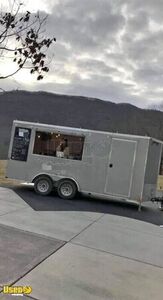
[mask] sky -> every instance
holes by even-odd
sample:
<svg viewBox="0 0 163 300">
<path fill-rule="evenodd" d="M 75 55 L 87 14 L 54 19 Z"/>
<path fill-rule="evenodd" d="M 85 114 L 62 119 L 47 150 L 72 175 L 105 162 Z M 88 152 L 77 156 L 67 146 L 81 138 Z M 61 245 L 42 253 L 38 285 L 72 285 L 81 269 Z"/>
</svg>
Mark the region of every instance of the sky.
<svg viewBox="0 0 163 300">
<path fill-rule="evenodd" d="M 106 100 L 117 103 L 122 102 L 130 103 L 139 107 L 147 107 L 156 106 L 163 102 L 163 0 L 125 0 L 34 0 L 24 0 L 25 8 L 33 12 L 40 10 L 45 14 L 48 14 L 48 20 L 46 26 L 46 36 L 55 37 L 57 41 L 51 49 L 49 54 L 50 70 L 43 81 L 37 81 L 34 77 L 29 74 L 29 70 L 24 70 L 18 73 L 12 78 L 5 80 L 1 80 L 0 87 L 6 90 L 17 89 L 23 89 L 33 91 L 42 90 L 55 93 L 86 96 Z M 5 72 L 14 67 L 9 59 L 4 61 L 0 60 L 0 73 Z M 3 5 L 5 1 L 12 4 L 12 0 L 3 0 Z"/>
</svg>

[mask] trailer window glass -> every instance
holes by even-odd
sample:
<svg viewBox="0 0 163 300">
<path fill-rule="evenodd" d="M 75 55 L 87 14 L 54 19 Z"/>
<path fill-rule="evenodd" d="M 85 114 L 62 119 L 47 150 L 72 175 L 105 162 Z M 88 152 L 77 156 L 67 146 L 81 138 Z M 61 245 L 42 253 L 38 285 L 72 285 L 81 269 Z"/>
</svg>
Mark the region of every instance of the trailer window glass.
<svg viewBox="0 0 163 300">
<path fill-rule="evenodd" d="M 11 155 L 11 159 L 14 160 L 25 161 L 27 160 L 29 144 L 30 142 L 31 129 L 25 128 L 16 127 L 15 130 L 14 138 L 13 143 Z"/>
<path fill-rule="evenodd" d="M 76 160 L 81 160 L 82 158 L 83 147 L 84 141 L 84 137 L 80 136 L 77 136 L 60 134 L 52 132 L 45 132 L 37 131 L 36 133 L 34 147 L 33 153 L 35 154 L 52 156 L 60 158 L 64 158 Z"/>
</svg>

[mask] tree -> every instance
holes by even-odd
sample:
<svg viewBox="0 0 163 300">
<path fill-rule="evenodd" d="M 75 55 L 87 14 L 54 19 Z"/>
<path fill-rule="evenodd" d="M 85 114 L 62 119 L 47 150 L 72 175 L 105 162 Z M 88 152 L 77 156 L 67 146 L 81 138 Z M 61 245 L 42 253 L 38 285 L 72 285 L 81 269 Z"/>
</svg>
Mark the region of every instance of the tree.
<svg viewBox="0 0 163 300">
<path fill-rule="evenodd" d="M 47 61 L 47 51 L 51 44 L 57 40 L 54 38 L 44 37 L 44 31 L 46 23 L 47 16 L 41 17 L 39 13 L 33 14 L 29 11 L 21 12 L 21 9 L 23 4 L 21 3 L 16 4 L 15 0 L 13 1 L 12 9 L 8 12 L 1 12 L 0 17 L 0 58 L 7 58 L 8 54 L 11 54 L 11 58 L 16 65 L 16 69 L 14 72 L 7 74 L 0 74 L 0 79 L 5 79 L 15 74 L 24 68 L 28 68 L 31 74 L 37 74 L 37 80 L 43 79 L 44 74 L 49 71 L 46 61 Z"/>
</svg>

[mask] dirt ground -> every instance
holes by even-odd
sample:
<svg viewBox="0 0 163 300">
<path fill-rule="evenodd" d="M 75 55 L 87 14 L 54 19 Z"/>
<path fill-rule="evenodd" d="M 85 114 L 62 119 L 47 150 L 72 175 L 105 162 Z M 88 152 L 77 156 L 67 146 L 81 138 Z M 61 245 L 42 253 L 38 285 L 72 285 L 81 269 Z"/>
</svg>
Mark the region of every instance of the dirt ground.
<svg viewBox="0 0 163 300">
<path fill-rule="evenodd" d="M 163 175 L 159 175 L 158 178 L 157 189 L 159 190 L 163 190 Z"/>
<path fill-rule="evenodd" d="M 0 186 L 8 187 L 12 186 L 11 187 L 16 185 L 16 186 L 20 184 L 20 181 L 11 179 L 5 178 L 6 168 L 7 161 L 5 160 L 0 160 Z"/>
</svg>

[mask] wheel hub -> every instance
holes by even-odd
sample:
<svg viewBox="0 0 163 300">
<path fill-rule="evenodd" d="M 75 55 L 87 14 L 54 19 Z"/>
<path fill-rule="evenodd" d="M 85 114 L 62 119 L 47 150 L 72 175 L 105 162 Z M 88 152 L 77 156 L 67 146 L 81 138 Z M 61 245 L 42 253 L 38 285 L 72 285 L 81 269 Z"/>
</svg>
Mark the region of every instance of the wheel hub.
<svg viewBox="0 0 163 300">
<path fill-rule="evenodd" d="M 73 190 L 71 185 L 66 183 L 62 185 L 61 188 L 61 193 L 65 196 L 70 196 L 72 194 Z"/>
<path fill-rule="evenodd" d="M 41 182 L 40 180 L 37 186 L 37 187 L 39 191 L 44 193 L 48 191 L 49 187 L 49 185 L 47 181 L 45 180 L 41 180 Z"/>
</svg>

